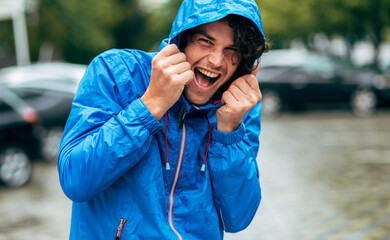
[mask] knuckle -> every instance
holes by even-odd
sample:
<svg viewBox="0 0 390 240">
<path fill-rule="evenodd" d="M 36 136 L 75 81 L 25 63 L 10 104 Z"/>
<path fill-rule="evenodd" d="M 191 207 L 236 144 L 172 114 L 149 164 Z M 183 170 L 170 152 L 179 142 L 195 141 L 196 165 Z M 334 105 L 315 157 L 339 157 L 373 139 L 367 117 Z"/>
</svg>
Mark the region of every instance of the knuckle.
<svg viewBox="0 0 390 240">
<path fill-rule="evenodd" d="M 235 81 L 234 82 L 236 85 L 240 85 L 244 83 L 245 81 L 245 79 L 241 77 L 242 78 L 239 78 Z"/>
<path fill-rule="evenodd" d="M 235 105 L 234 105 L 231 107 L 231 111 L 234 113 L 240 112 L 243 108 L 241 105 L 237 104 Z"/>
<path fill-rule="evenodd" d="M 228 95 L 232 94 L 230 93 L 229 89 L 227 90 L 222 94 L 222 98 L 226 99 Z"/>
<path fill-rule="evenodd" d="M 159 69 L 163 69 L 163 70 L 165 69 L 164 62 L 160 60 L 162 59 L 153 59 L 152 62 L 152 66 L 155 68 Z"/>
<path fill-rule="evenodd" d="M 191 64 L 188 62 L 184 62 L 184 67 L 186 70 L 190 70 L 191 68 Z"/>
<path fill-rule="evenodd" d="M 162 70 L 162 75 L 166 77 L 167 79 L 172 80 L 173 77 L 170 71 L 168 70 L 170 69 L 164 68 Z"/>
<path fill-rule="evenodd" d="M 251 100 L 250 100 L 252 104 L 253 102 L 253 105 L 257 104 L 260 100 L 258 96 L 259 95 L 253 95 L 251 96 Z"/>
<path fill-rule="evenodd" d="M 258 99 L 258 101 L 261 101 L 263 96 L 262 95 L 261 91 L 259 91 L 257 95 Z"/>
<path fill-rule="evenodd" d="M 157 54 L 152 60 L 152 64 L 153 66 L 158 64 L 159 60 L 159 56 Z"/>
<path fill-rule="evenodd" d="M 170 44 L 168 45 L 173 51 L 177 52 L 181 52 L 180 51 L 176 44 Z"/>
<path fill-rule="evenodd" d="M 176 45 L 172 44 L 168 44 L 165 48 L 166 51 L 173 51 L 174 50 L 174 46 Z"/>
<path fill-rule="evenodd" d="M 238 90 L 239 88 L 237 83 L 232 85 L 231 86 L 231 90 Z"/>
<path fill-rule="evenodd" d="M 184 60 L 182 61 L 186 61 L 186 56 L 183 52 L 179 52 L 178 55 L 179 58 L 182 59 Z"/>
<path fill-rule="evenodd" d="M 251 75 L 249 75 L 246 80 L 248 83 L 248 84 L 253 85 L 255 85 L 255 82 L 257 85 L 257 80 L 255 76 Z"/>
<path fill-rule="evenodd" d="M 186 72 L 188 72 L 188 78 L 193 79 L 194 77 L 194 72 L 190 70 Z"/>
<path fill-rule="evenodd" d="M 250 74 L 248 77 L 248 81 L 249 80 L 253 82 L 258 80 L 257 79 L 254 75 Z"/>
<path fill-rule="evenodd" d="M 169 75 L 171 76 L 168 76 L 168 78 L 173 85 L 178 85 L 176 84 L 180 81 L 178 81 L 178 77 L 173 75 Z"/>
</svg>

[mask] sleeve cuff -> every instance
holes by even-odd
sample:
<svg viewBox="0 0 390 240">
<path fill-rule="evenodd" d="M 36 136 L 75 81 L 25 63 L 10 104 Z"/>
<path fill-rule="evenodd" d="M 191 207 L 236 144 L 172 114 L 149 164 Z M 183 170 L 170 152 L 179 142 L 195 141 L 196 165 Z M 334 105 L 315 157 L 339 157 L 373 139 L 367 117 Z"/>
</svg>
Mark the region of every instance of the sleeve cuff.
<svg viewBox="0 0 390 240">
<path fill-rule="evenodd" d="M 214 128 L 212 134 L 212 141 L 218 142 L 227 145 L 229 145 L 240 142 L 243 138 L 245 134 L 245 127 L 243 123 L 241 123 L 239 127 L 239 128 L 232 132 L 222 132 Z"/>
<path fill-rule="evenodd" d="M 140 98 L 136 98 L 127 108 L 127 110 L 132 108 L 132 110 L 139 120 L 151 133 L 152 134 L 156 133 L 157 131 L 161 126 L 160 122 L 153 116 L 147 108 L 146 106 Z"/>
</svg>

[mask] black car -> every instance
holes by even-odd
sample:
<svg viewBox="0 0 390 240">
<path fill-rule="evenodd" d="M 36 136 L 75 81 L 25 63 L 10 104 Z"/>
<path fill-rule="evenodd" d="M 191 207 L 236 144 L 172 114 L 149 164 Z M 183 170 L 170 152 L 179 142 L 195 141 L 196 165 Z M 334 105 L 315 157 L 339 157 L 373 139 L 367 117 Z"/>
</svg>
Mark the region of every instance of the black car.
<svg viewBox="0 0 390 240">
<path fill-rule="evenodd" d="M 58 146 L 63 133 L 63 129 L 70 112 L 71 104 L 80 81 L 87 67 L 83 65 L 64 63 L 40 63 L 31 65 L 5 68 L 0 71 L 0 82 L 6 86 L 15 94 L 29 105 L 37 114 L 42 126 L 41 137 L 41 154 L 44 160 L 55 161 L 58 154 Z"/>
<path fill-rule="evenodd" d="M 31 163 L 32 160 L 38 158 L 40 154 L 40 137 L 39 139 L 40 123 L 37 113 L 26 103 L 4 85 L 0 84 L 0 181 L 10 187 L 18 187 L 23 185 L 28 182 L 32 174 Z"/>
<path fill-rule="evenodd" d="M 267 116 L 274 115 L 283 109 L 288 107 L 299 108 L 310 105 L 328 104 L 340 106 L 345 105 L 350 107 L 357 116 L 367 116 L 373 113 L 376 107 L 383 104 L 388 104 L 390 99 L 390 80 L 370 70 L 358 69 L 342 61 L 326 56 L 305 51 L 295 50 L 275 50 L 265 54 L 260 61 L 260 70 L 257 76 L 258 82 L 263 95 L 262 104 L 262 113 Z"/>
</svg>

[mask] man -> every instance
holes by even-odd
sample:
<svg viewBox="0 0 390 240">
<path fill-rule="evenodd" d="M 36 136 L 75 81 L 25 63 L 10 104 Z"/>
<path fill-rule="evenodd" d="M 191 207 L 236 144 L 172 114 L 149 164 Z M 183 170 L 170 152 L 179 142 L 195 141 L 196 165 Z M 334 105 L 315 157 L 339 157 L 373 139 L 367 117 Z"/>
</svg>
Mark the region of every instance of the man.
<svg viewBox="0 0 390 240">
<path fill-rule="evenodd" d="M 265 42 L 259 10 L 254 1 L 201 0 L 195 1 L 184 1 L 173 24 L 169 39 L 164 40 L 158 53 L 148 53 L 137 50 L 110 50 L 100 55 L 91 62 L 81 82 L 73 103 L 60 148 L 58 168 L 61 185 L 64 192 L 73 202 L 70 239 L 223 239 L 223 232 L 236 232 L 248 227 L 259 205 L 261 196 L 256 158 L 259 145 L 261 95 L 255 76 L 257 68 L 252 69 L 255 61 L 268 46 Z"/>
</svg>

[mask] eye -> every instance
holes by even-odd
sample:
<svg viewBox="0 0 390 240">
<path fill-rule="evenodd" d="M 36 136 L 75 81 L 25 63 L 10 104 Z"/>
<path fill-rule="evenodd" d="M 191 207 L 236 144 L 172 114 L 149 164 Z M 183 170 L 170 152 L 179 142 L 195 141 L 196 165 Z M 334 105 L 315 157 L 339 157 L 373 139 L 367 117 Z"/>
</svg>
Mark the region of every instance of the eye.
<svg viewBox="0 0 390 240">
<path fill-rule="evenodd" d="M 202 46 L 209 47 L 210 47 L 214 44 L 209 40 L 204 38 L 199 38 L 198 40 Z"/>
<path fill-rule="evenodd" d="M 230 60 L 230 62 L 234 65 L 235 65 L 239 62 L 239 58 L 238 49 L 236 48 L 226 48 L 224 53 L 226 58 L 226 59 Z"/>
<path fill-rule="evenodd" d="M 226 48 L 225 51 L 226 54 L 237 54 L 238 51 L 237 48 Z"/>
</svg>

